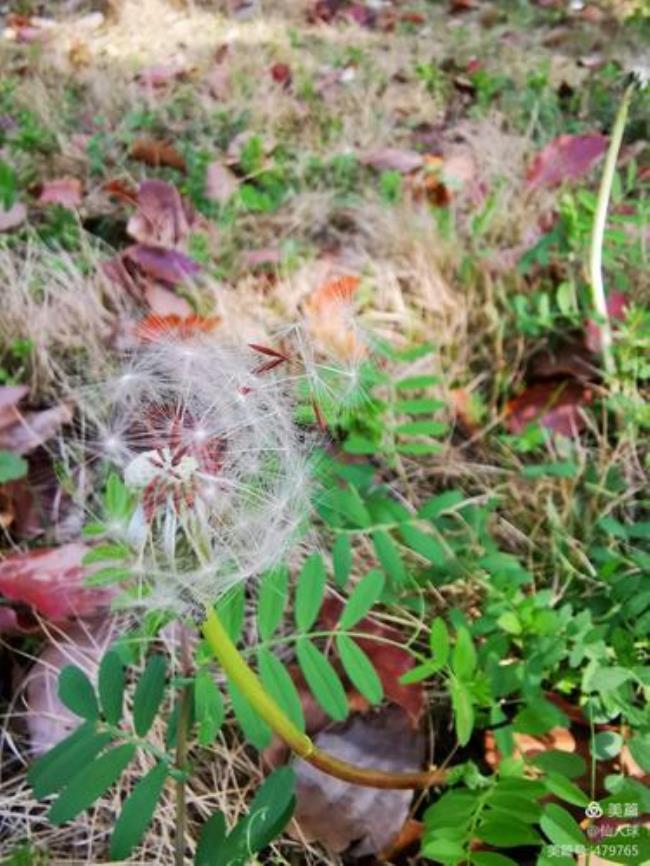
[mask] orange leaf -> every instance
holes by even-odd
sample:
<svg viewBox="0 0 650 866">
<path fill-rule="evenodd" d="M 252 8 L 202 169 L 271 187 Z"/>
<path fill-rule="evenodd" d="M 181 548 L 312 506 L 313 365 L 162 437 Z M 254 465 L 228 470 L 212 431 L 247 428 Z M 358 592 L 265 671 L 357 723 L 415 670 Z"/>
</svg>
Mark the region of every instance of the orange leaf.
<svg viewBox="0 0 650 866">
<path fill-rule="evenodd" d="M 154 342 L 161 338 L 190 339 L 196 335 L 210 333 L 218 326 L 221 320 L 218 316 L 203 317 L 195 314 L 181 316 L 176 314 L 162 315 L 152 315 L 147 316 L 138 322 L 135 329 L 136 336 L 144 342 Z"/>
<path fill-rule="evenodd" d="M 186 169 L 186 163 L 184 158 L 174 146 L 160 140 L 148 137 L 142 137 L 135 140 L 131 146 L 130 155 L 134 160 L 141 162 L 153 167 L 166 166 L 177 169 L 183 173 Z"/>
</svg>

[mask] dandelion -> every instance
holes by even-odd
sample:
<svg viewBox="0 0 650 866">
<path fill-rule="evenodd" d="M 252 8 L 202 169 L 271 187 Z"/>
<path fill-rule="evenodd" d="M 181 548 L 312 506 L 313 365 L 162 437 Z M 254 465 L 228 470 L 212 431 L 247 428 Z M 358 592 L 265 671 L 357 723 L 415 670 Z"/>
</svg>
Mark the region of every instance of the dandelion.
<svg viewBox="0 0 650 866">
<path fill-rule="evenodd" d="M 298 534 L 309 508 L 309 455 L 294 420 L 293 400 L 288 380 L 274 373 L 285 356 L 270 358 L 256 347 L 225 346 L 204 333 L 185 338 L 169 331 L 154 342 L 146 342 L 126 361 L 125 369 L 86 400 L 99 431 L 99 448 L 138 501 L 125 536 L 135 547 L 141 575 L 136 600 L 178 611 L 214 602 L 232 586 L 261 574 L 279 561 Z"/>
</svg>

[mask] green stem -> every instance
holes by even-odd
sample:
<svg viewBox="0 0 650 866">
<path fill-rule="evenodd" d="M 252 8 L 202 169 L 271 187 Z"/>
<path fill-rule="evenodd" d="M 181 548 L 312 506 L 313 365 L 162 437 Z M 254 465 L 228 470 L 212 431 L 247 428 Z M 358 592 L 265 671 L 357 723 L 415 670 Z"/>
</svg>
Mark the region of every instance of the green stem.
<svg viewBox="0 0 650 866">
<path fill-rule="evenodd" d="M 295 754 L 324 772 L 337 778 L 356 784 L 375 788 L 398 789 L 424 788 L 434 785 L 444 784 L 447 774 L 446 770 L 432 769 L 422 772 L 392 773 L 357 766 L 341 760 L 317 748 L 309 736 L 296 727 L 274 700 L 268 695 L 259 679 L 240 654 L 213 608 L 206 607 L 206 618 L 202 626 L 204 636 L 216 658 L 229 678 L 238 688 L 258 714 Z"/>
<path fill-rule="evenodd" d="M 188 733 L 192 696 L 192 685 L 185 684 L 181 691 L 177 730 L 175 767 L 182 774 L 187 762 Z M 180 775 L 175 781 L 176 793 L 175 841 L 175 866 L 184 866 L 185 854 L 186 819 L 186 776 Z M 185 629 L 181 625 L 180 643 L 181 665 L 185 678 L 189 675 L 191 666 L 191 655 Z"/>
<path fill-rule="evenodd" d="M 592 232 L 589 265 L 589 276 L 591 285 L 593 306 L 598 317 L 601 333 L 602 352 L 606 372 L 611 375 L 615 372 L 615 363 L 612 351 L 612 330 L 608 311 L 602 271 L 602 257 L 607 214 L 615 171 L 634 85 L 630 84 L 624 93 L 612 131 L 599 190 Z"/>
</svg>

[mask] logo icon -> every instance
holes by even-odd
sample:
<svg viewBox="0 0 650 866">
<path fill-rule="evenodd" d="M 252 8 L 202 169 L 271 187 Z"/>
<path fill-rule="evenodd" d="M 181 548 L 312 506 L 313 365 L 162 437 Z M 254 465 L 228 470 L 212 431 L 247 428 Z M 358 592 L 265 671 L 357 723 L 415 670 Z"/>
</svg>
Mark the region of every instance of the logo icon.
<svg viewBox="0 0 650 866">
<path fill-rule="evenodd" d="M 585 815 L 592 819 L 600 818 L 603 814 L 603 810 L 599 803 L 595 801 L 591 801 L 588 805 L 585 810 Z"/>
</svg>

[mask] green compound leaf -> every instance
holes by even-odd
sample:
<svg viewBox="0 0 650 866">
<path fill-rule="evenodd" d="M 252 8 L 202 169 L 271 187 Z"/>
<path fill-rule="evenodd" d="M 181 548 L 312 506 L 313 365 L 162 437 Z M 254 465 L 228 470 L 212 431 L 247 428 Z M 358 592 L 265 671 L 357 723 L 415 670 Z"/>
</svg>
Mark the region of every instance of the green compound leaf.
<svg viewBox="0 0 650 866">
<path fill-rule="evenodd" d="M 197 673 L 194 683 L 194 699 L 196 719 L 198 726 L 198 741 L 201 746 L 208 746 L 213 742 L 225 718 L 225 711 L 220 690 L 215 682 L 212 674 L 207 670 L 202 670 Z"/>
<path fill-rule="evenodd" d="M 72 819 L 103 795 L 108 788 L 115 783 L 134 756 L 136 750 L 133 744 L 126 744 L 110 749 L 78 772 L 59 796 L 49 811 L 48 816 L 51 823 L 58 825 Z"/>
<path fill-rule="evenodd" d="M 472 733 L 474 725 L 474 710 L 470 693 L 464 684 L 457 680 L 453 680 L 450 689 L 456 734 L 460 745 L 464 746 L 468 743 Z"/>
<path fill-rule="evenodd" d="M 99 707 L 93 686 L 85 673 L 78 666 L 68 665 L 61 670 L 58 681 L 58 695 L 63 704 L 75 714 L 87 720 L 92 721 L 99 719 L 100 714 Z"/>
<path fill-rule="evenodd" d="M 396 545 L 389 533 L 384 530 L 376 530 L 372 535 L 372 539 L 377 557 L 387 576 L 396 584 L 400 585 L 405 583 L 407 578 L 407 572 Z"/>
<path fill-rule="evenodd" d="M 295 602 L 295 621 L 299 630 L 306 631 L 314 624 L 322 605 L 326 581 L 326 574 L 324 564 L 321 555 L 315 552 L 306 560 L 299 574 Z"/>
<path fill-rule="evenodd" d="M 309 687 L 317 701 L 329 716 L 336 721 L 342 721 L 348 716 L 348 704 L 345 691 L 336 672 L 331 664 L 326 658 L 308 639 L 303 637 L 297 643 L 296 648 L 298 661 Z"/>
<path fill-rule="evenodd" d="M 136 686 L 133 699 L 133 717 L 135 733 L 142 738 L 147 734 L 156 716 L 165 692 L 167 664 L 165 658 L 160 655 L 153 655 L 149 660 Z"/>
<path fill-rule="evenodd" d="M 109 651 L 103 657 L 100 664 L 98 674 L 98 693 L 103 716 L 109 724 L 118 725 L 122 717 L 125 682 L 125 670 L 119 655 L 113 651 Z"/>
<path fill-rule="evenodd" d="M 294 724 L 301 730 L 305 731 L 305 722 L 300 698 L 292 678 L 280 660 L 267 649 L 262 647 L 258 651 L 257 655 L 259 672 L 262 682 L 269 693 L 286 713 Z"/>
<path fill-rule="evenodd" d="M 337 634 L 336 643 L 339 655 L 344 668 L 351 682 L 364 697 L 372 704 L 379 704 L 383 698 L 383 686 L 374 668 L 367 655 L 352 638 L 344 634 Z"/>
<path fill-rule="evenodd" d="M 40 799 L 59 790 L 82 768 L 89 764 L 112 739 L 112 735 L 106 732 L 98 733 L 95 724 L 87 721 L 29 767 L 27 778 L 33 789 L 35 796 Z"/>
<path fill-rule="evenodd" d="M 348 630 L 358 623 L 372 607 L 381 595 L 384 587 L 384 576 L 382 572 L 377 570 L 371 570 L 356 586 L 347 601 L 340 619 L 340 628 Z"/>
<path fill-rule="evenodd" d="M 556 845 L 586 845 L 586 838 L 578 824 L 569 812 L 561 806 L 552 803 L 547 805 L 540 821 L 540 825 L 543 831 L 552 843 Z"/>
<path fill-rule="evenodd" d="M 434 672 L 442 669 L 448 662 L 450 650 L 450 643 L 449 634 L 445 623 L 440 617 L 436 617 L 432 623 L 430 635 L 430 646 L 433 656 L 432 660 L 434 668 Z"/>
<path fill-rule="evenodd" d="M 398 530 L 404 542 L 409 548 L 435 565 L 439 565 L 444 562 L 447 558 L 446 554 L 440 542 L 430 534 L 421 531 L 412 525 L 406 524 L 401 524 Z"/>
<path fill-rule="evenodd" d="M 260 587 L 257 614 L 258 627 L 261 639 L 265 641 L 271 638 L 281 621 L 287 602 L 288 579 L 289 575 L 286 567 L 282 566 L 266 573 L 263 578 Z"/>
<path fill-rule="evenodd" d="M 155 766 L 136 784 L 131 793 L 124 802 L 111 837 L 110 848 L 110 857 L 114 860 L 125 860 L 129 858 L 132 852 L 138 845 L 152 820 L 155 809 L 162 793 L 167 775 L 167 765 L 161 762 Z"/>
<path fill-rule="evenodd" d="M 476 651 L 470 633 L 466 628 L 462 627 L 458 629 L 456 642 L 451 653 L 451 666 L 454 673 L 460 680 L 466 681 L 470 680 L 476 669 L 477 660 Z"/>
<path fill-rule="evenodd" d="M 268 747 L 272 739 L 272 732 L 270 728 L 258 715 L 250 704 L 235 685 L 229 679 L 228 684 L 228 690 L 231 698 L 232 708 L 236 718 L 247 740 L 259 751 Z"/>
<path fill-rule="evenodd" d="M 251 804 L 247 819 L 248 829 L 247 836 L 251 849 L 255 852 L 262 850 L 281 832 L 292 814 L 295 801 L 295 773 L 291 767 L 282 767 L 275 770 L 269 775 L 256 794 Z"/>
<path fill-rule="evenodd" d="M 332 556 L 335 580 L 338 587 L 344 587 L 349 577 L 352 565 L 352 551 L 349 536 L 345 534 L 340 534 L 333 545 Z"/>
<path fill-rule="evenodd" d="M 221 860 L 217 852 L 222 851 L 226 840 L 227 828 L 224 815 L 220 812 L 215 812 L 205 823 L 201 829 L 194 859 L 194 866 L 220 866 Z"/>
</svg>

